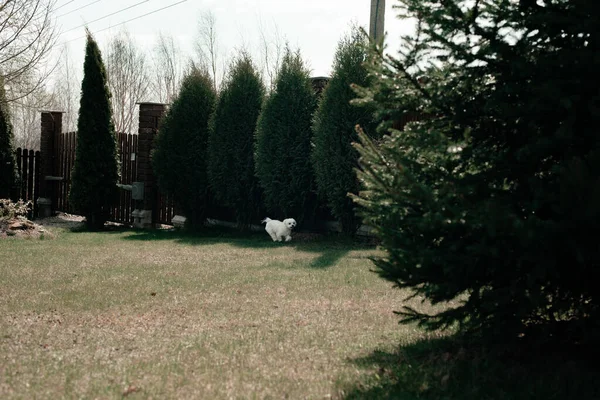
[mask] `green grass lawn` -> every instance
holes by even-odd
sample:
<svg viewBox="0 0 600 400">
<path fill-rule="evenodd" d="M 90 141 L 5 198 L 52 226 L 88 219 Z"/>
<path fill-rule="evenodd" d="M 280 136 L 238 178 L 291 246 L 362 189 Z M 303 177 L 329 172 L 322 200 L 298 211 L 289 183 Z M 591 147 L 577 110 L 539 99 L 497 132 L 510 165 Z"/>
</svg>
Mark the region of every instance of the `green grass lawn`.
<svg viewBox="0 0 600 400">
<path fill-rule="evenodd" d="M 213 399 L 236 398 L 393 398 L 404 399 L 427 398 L 516 398 L 515 393 L 525 394 L 524 399 L 549 391 L 542 378 L 529 385 L 526 379 L 512 379 L 524 370 L 504 368 L 464 354 L 464 349 L 452 350 L 445 341 L 425 334 L 414 327 L 398 325 L 398 318 L 392 311 L 400 309 L 407 294 L 396 289 L 373 273 L 368 257 L 379 253 L 375 247 L 320 237 L 284 244 L 272 243 L 265 233 L 243 237 L 217 229 L 200 236 L 189 236 L 175 232 L 118 230 L 94 233 L 57 230 L 56 238 L 40 240 L 0 239 L 0 399 L 114 398 L 173 399 L 202 398 Z M 565 378 L 578 380 L 585 396 L 596 388 L 579 366 L 566 366 Z M 428 307 L 413 299 L 411 306 Z M 548 382 L 557 382 L 553 374 Z"/>
<path fill-rule="evenodd" d="M 391 350 L 395 344 L 418 339 L 423 335 L 412 328 L 400 327 L 392 311 L 400 306 L 403 295 L 370 271 L 369 255 L 377 254 L 375 248 L 323 239 L 287 244 L 273 244 L 265 233 L 242 237 L 217 230 L 203 236 L 188 236 L 173 232 L 115 231 L 96 233 L 60 231 L 54 240 L 0 240 L 0 398 L 117 398 L 125 394 L 130 398 L 322 398 L 339 396 L 339 390 L 377 368 L 362 368 L 351 361 L 379 349 Z"/>
</svg>

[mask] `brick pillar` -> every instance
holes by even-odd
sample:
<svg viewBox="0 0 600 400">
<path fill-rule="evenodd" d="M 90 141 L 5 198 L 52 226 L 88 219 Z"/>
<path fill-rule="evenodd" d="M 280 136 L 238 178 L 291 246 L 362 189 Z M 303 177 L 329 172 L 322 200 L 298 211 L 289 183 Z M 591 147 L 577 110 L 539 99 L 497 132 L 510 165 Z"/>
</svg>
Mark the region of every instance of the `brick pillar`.
<svg viewBox="0 0 600 400">
<path fill-rule="evenodd" d="M 153 227 L 156 219 L 156 208 L 157 188 L 156 179 L 153 172 L 151 162 L 151 152 L 153 148 L 153 142 L 158 130 L 160 122 L 166 111 L 166 105 L 157 103 L 140 103 L 139 118 L 138 144 L 137 155 L 137 180 L 143 183 L 144 190 L 143 199 L 139 201 L 136 207 L 132 214 L 134 221 L 134 226 L 141 228 L 149 228 Z"/>
<path fill-rule="evenodd" d="M 39 217 L 44 218 L 52 215 L 54 207 L 52 200 L 54 197 L 54 186 L 56 185 L 54 180 L 56 169 L 57 156 L 55 152 L 58 137 L 62 132 L 62 112 L 50 111 L 43 111 L 41 115 L 41 126 L 40 147 L 41 161 L 39 191 L 40 195 L 37 200 Z"/>
</svg>

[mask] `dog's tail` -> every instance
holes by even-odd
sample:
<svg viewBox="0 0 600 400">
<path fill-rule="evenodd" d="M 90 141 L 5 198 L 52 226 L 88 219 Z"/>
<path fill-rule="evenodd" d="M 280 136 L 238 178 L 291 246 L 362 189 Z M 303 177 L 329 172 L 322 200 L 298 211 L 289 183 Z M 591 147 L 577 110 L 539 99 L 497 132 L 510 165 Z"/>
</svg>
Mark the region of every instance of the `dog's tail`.
<svg viewBox="0 0 600 400">
<path fill-rule="evenodd" d="M 261 224 L 266 223 L 267 223 L 272 220 L 268 217 L 266 218 L 261 221 Z"/>
</svg>

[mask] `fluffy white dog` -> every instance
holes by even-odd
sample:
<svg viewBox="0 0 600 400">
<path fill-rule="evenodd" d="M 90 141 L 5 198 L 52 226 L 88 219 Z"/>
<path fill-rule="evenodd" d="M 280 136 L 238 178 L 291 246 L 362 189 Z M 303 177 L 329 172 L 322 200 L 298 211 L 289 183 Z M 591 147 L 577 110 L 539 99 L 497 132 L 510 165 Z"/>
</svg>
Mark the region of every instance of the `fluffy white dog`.
<svg viewBox="0 0 600 400">
<path fill-rule="evenodd" d="M 261 221 L 261 223 L 266 223 L 265 229 L 271 237 L 273 241 L 282 241 L 284 237 L 286 242 L 292 240 L 291 233 L 292 229 L 296 226 L 296 221 L 292 218 L 288 218 L 283 220 L 283 222 L 278 220 L 273 220 L 268 217 Z"/>
</svg>

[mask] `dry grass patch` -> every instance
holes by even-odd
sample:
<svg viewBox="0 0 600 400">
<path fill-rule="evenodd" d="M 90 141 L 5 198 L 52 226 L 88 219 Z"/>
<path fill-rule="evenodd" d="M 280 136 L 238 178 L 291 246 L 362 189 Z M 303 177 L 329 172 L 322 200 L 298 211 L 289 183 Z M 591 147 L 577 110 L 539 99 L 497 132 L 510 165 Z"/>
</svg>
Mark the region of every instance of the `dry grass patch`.
<svg viewBox="0 0 600 400">
<path fill-rule="evenodd" d="M 377 369 L 359 367 L 352 360 L 422 338 L 423 334 L 411 327 L 399 326 L 392 310 L 401 308 L 404 295 L 371 272 L 368 256 L 378 253 L 376 248 L 322 238 L 284 245 L 272 243 L 266 235 L 238 236 L 216 230 L 204 236 L 188 236 L 173 232 L 142 232 L 118 230 L 100 233 L 75 233 L 58 228 L 53 228 L 57 239 L 49 241 L 2 240 L 0 244 L 0 398 L 166 398 L 315 398 L 340 397 L 340 388 L 376 373 Z"/>
</svg>

